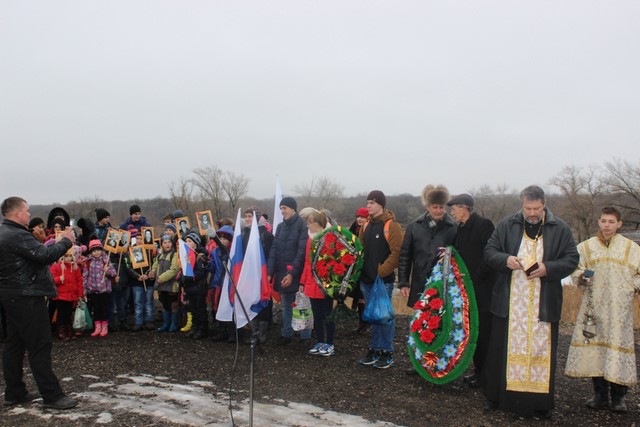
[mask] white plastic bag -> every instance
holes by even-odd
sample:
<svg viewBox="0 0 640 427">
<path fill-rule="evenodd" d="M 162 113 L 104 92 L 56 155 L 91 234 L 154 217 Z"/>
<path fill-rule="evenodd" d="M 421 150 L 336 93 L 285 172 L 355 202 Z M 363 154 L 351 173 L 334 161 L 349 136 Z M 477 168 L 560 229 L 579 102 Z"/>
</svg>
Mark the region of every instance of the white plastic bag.
<svg viewBox="0 0 640 427">
<path fill-rule="evenodd" d="M 296 295 L 296 299 L 292 305 L 293 309 L 292 322 L 292 327 L 294 331 L 300 331 L 308 329 L 313 329 L 313 325 L 314 321 L 311 306 L 310 299 L 300 291 Z"/>
<path fill-rule="evenodd" d="M 87 325 L 85 314 L 86 304 L 84 300 L 80 299 L 77 304 L 74 314 L 74 318 L 72 327 L 76 330 L 80 330 L 80 331 L 84 330 Z"/>
</svg>

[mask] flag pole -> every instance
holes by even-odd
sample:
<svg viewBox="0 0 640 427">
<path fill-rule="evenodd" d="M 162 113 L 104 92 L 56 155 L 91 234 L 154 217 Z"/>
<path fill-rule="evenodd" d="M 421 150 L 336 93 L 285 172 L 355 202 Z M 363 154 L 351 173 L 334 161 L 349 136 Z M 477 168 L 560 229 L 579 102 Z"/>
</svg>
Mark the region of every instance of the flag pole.
<svg viewBox="0 0 640 427">
<path fill-rule="evenodd" d="M 245 317 L 248 321 L 251 330 L 250 349 L 250 367 L 249 378 L 250 382 L 249 387 L 249 426 L 253 427 L 253 417 L 254 395 L 254 370 L 255 352 L 258 336 L 258 332 L 254 326 L 253 322 L 249 320 L 249 316 L 243 301 L 238 290 L 238 287 L 228 266 L 230 260 L 230 256 L 226 262 L 222 262 L 224 268 L 235 295 Z M 220 250 L 228 253 L 228 249 L 221 245 Z M 235 313 L 234 309 L 234 324 L 236 324 Z M 231 404 L 231 400 L 229 406 L 229 410 L 232 411 Z"/>
</svg>

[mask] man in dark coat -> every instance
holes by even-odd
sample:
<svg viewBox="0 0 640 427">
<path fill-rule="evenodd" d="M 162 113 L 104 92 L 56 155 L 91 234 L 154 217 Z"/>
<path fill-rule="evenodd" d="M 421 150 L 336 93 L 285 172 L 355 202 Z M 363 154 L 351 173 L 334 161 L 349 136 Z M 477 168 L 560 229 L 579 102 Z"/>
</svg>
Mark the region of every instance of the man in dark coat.
<svg viewBox="0 0 640 427">
<path fill-rule="evenodd" d="M 561 280 L 572 273 L 578 265 L 579 257 L 570 227 L 546 208 L 544 191 L 539 186 L 528 186 L 521 193 L 522 210 L 499 223 L 486 246 L 484 257 L 488 265 L 497 272 L 497 279 L 494 285 L 491 303 L 493 320 L 489 351 L 492 357 L 486 360 L 481 379 L 485 384 L 486 399 L 485 410 L 490 411 L 501 409 L 525 416 L 551 417 L 554 404 L 554 381 L 557 358 L 558 328 L 561 316 L 563 295 Z"/>
<path fill-rule="evenodd" d="M 77 401 L 65 395 L 53 371 L 51 358 L 52 340 L 46 298 L 58 296 L 48 265 L 58 260 L 76 242 L 73 230 L 67 227 L 56 240 L 55 244 L 48 246 L 41 244 L 27 228 L 30 218 L 29 206 L 25 200 L 19 197 L 11 197 L 2 201 L 1 210 L 4 219 L 0 228 L 0 300 L 6 312 L 8 334 L 3 353 L 3 371 L 5 382 L 5 405 L 9 406 L 29 402 L 39 397 L 37 393 L 28 392 L 23 379 L 23 360 L 27 352 L 31 370 L 38 387 L 45 408 L 60 409 L 69 409 L 77 406 Z"/>
<path fill-rule="evenodd" d="M 279 346 L 291 343 L 293 335 L 292 320 L 292 306 L 300 286 L 300 280 L 304 265 L 306 244 L 308 237 L 307 226 L 304 220 L 297 214 L 297 202 L 292 197 L 284 197 L 280 203 L 280 209 L 284 221 L 278 225 L 268 259 L 268 270 L 269 280 L 274 280 L 274 289 L 281 295 L 282 319 L 281 337 L 278 341 Z M 304 344 L 311 340 L 311 329 L 300 331 L 300 339 Z"/>
<path fill-rule="evenodd" d="M 398 286 L 403 296 L 408 298 L 407 306 L 412 307 L 418 300 L 424 289 L 425 283 L 437 261 L 438 248 L 453 244 L 456 234 L 456 227 L 454 221 L 446 212 L 446 205 L 449 199 L 448 190 L 443 186 L 437 186 L 427 185 L 422 192 L 422 201 L 427 211 L 407 226 L 400 252 L 398 272 Z"/>
<path fill-rule="evenodd" d="M 462 194 L 453 197 L 447 204 L 451 209 L 451 215 L 458 225 L 454 246 L 462 258 L 468 270 L 472 281 L 479 314 L 479 331 L 476 348 L 474 355 L 474 373 L 464 377 L 464 381 L 474 387 L 477 383 L 485 358 L 491 330 L 491 322 L 490 303 L 494 278 L 493 271 L 484 263 L 483 255 L 485 247 L 494 230 L 494 225 L 490 220 L 482 217 L 473 211 L 474 199 L 468 194 Z"/>
</svg>

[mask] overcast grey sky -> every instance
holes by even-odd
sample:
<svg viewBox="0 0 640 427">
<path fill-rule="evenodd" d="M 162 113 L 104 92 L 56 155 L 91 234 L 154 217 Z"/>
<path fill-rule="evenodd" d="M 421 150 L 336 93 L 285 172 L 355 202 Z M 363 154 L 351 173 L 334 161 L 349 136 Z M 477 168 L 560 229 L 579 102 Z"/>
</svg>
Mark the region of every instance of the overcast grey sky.
<svg viewBox="0 0 640 427">
<path fill-rule="evenodd" d="M 425 183 L 446 184 L 452 193 L 505 183 L 517 189 L 534 182 L 543 185 L 565 165 L 602 164 L 616 156 L 636 162 L 640 130 L 640 1 L 527 1 L 165 1 L 58 1 L 0 0 L 0 138 L 2 142 L 0 198 L 19 194 L 35 205 L 97 196 L 108 200 L 168 196 L 168 183 L 191 175 L 192 168 L 215 165 L 250 177 L 249 196 L 272 197 L 278 175 L 285 195 L 314 176 L 329 176 L 344 185 L 348 196 L 378 188 L 389 194 L 419 194 Z"/>
</svg>

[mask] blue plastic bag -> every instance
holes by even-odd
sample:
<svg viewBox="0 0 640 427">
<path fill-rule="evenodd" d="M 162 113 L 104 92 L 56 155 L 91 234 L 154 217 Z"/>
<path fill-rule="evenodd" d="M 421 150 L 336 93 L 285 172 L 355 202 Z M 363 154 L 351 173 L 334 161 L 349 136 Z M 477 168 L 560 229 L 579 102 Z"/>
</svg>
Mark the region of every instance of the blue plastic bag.
<svg viewBox="0 0 640 427">
<path fill-rule="evenodd" d="M 395 316 L 391 300 L 388 294 L 387 295 L 386 285 L 382 279 L 378 276 L 372 286 L 365 308 L 363 315 L 363 320 L 368 323 L 375 324 L 387 324 L 393 321 Z"/>
</svg>

